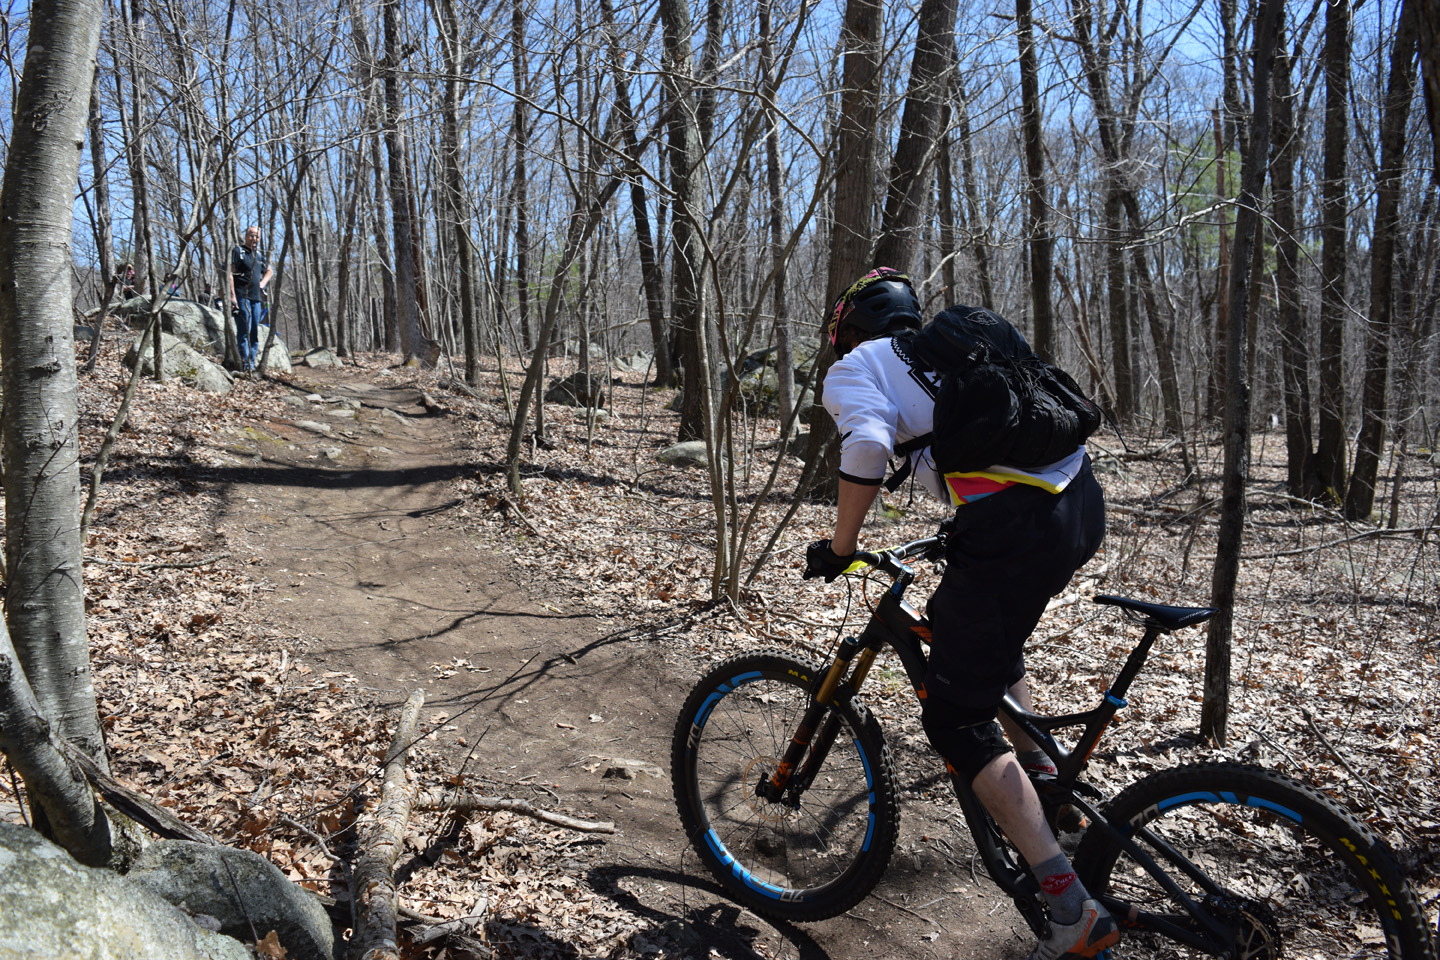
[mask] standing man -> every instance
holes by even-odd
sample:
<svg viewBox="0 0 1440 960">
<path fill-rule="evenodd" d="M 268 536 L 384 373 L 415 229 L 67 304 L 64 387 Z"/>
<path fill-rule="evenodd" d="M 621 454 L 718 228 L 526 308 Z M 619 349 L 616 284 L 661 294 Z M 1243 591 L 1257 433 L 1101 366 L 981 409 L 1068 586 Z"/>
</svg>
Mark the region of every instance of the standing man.
<svg viewBox="0 0 1440 960">
<path fill-rule="evenodd" d="M 1048 603 L 1097 550 L 1104 532 L 1104 499 L 1083 444 L 1057 462 L 1032 470 L 997 464 L 973 473 L 939 475 L 927 447 L 906 454 L 917 482 L 958 508 L 948 545 L 946 572 L 927 605 L 933 638 L 924 686 L 922 724 L 929 740 L 959 775 L 967 778 L 980 801 L 1031 868 L 1049 910 L 1049 927 L 1029 960 L 1077 960 L 1095 957 L 1120 939 L 1115 921 L 1085 889 L 1055 839 L 1027 773 L 1055 773 L 1047 756 L 1018 729 L 1009 732 L 1021 752 L 1017 759 L 996 721 L 999 703 L 1007 691 L 1026 709 L 1031 707 L 1022 649 Z M 808 547 L 806 576 L 833 580 L 852 563 L 861 526 L 879 490 L 892 450 L 932 432 L 937 375 L 914 363 L 907 332 L 921 329 L 921 309 L 906 275 L 879 267 L 853 283 L 832 310 L 827 332 L 838 358 L 824 381 L 823 404 L 836 422 L 841 436 L 838 507 L 834 535 Z M 1008 329 L 1008 322 L 988 311 L 956 306 L 976 322 Z"/>
<path fill-rule="evenodd" d="M 242 370 L 246 372 L 254 371 L 258 361 L 258 331 L 265 289 L 274 274 L 267 259 L 259 249 L 260 232 L 257 226 L 250 226 L 245 232 L 243 244 L 235 246 L 231 252 L 228 278 L 230 306 L 236 321 L 236 337 Z"/>
</svg>

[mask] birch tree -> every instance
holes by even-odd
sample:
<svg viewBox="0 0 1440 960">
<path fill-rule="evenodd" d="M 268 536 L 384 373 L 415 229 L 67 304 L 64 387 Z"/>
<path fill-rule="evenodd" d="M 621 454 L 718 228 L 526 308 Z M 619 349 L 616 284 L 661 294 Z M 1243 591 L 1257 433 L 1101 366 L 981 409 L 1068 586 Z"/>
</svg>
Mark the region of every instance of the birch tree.
<svg viewBox="0 0 1440 960">
<path fill-rule="evenodd" d="M 18 663 L 34 696 L 34 708 L 63 738 L 108 770 L 90 667 L 84 608 L 76 376 L 73 335 L 70 245 L 73 203 L 103 10 L 100 0 L 42 0 L 32 6 L 29 42 L 0 197 L 0 344 L 0 367 L 3 371 L 6 538 L 5 615 Z M 38 792 L 37 822 L 61 827 L 58 838 L 83 862 L 100 865 L 112 856 L 109 830 L 88 789 Z M 0 673 L 12 672 L 15 666 L 0 650 Z"/>
</svg>

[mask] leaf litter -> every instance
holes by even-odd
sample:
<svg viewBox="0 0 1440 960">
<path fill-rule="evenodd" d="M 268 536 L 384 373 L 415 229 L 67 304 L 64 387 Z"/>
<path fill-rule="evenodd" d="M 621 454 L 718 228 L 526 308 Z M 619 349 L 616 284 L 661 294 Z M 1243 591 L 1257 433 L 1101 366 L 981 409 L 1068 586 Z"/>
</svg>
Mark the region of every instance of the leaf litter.
<svg viewBox="0 0 1440 960">
<path fill-rule="evenodd" d="M 120 779 L 225 842 L 262 853 L 298 884 L 342 900 L 357 799 L 373 800 L 392 722 L 356 676 L 307 665 L 305 635 L 257 619 L 253 600 L 278 584 L 218 521 L 228 492 L 214 482 L 215 468 L 262 462 L 271 444 L 308 442 L 278 428 L 277 383 L 241 379 L 226 397 L 145 381 L 109 467 L 86 548 L 86 604 L 96 688 L 113 767 Z M 1232 660 L 1229 738 L 1224 747 L 1197 738 L 1206 651 L 1203 629 L 1162 637 L 1123 717 L 1097 750 L 1092 780 L 1111 792 L 1156 769 L 1202 759 L 1236 758 L 1263 763 L 1319 787 L 1388 839 L 1405 864 L 1432 920 L 1440 903 L 1440 805 L 1433 731 L 1440 712 L 1440 574 L 1434 542 L 1440 472 L 1426 450 L 1405 456 L 1397 527 L 1424 533 L 1385 535 L 1284 495 L 1283 436 L 1257 435 Z M 517 393 L 522 371 L 512 362 L 505 389 L 492 365 L 471 395 L 446 389 L 447 376 L 387 367 L 384 355 L 358 358 L 358 376 L 427 390 L 471 426 L 465 455 L 475 468 L 453 481 L 462 520 L 509 560 L 555 583 L 576 583 L 576 603 L 650 643 L 686 675 L 754 646 L 780 644 L 818 659 L 848 627 L 857 629 L 880 586 L 799 581 L 805 544 L 828 535 L 832 509 L 806 503 L 738 602 L 710 599 L 716 525 L 705 472 L 661 465 L 654 455 L 676 437 L 678 417 L 666 409 L 675 391 L 652 389 L 637 374 L 616 374 L 603 420 L 574 408 L 546 406 L 547 443 L 526 446 L 519 499 L 504 488 L 505 400 Z M 584 870 L 603 842 L 503 812 L 454 821 L 443 814 L 417 814 L 410 827 L 411 857 L 402 868 L 402 906 L 439 920 L 460 919 L 486 907 L 482 952 L 508 957 L 681 955 L 684 938 L 624 895 L 591 887 Z M 1110 515 L 1105 546 L 1045 615 L 1026 656 L 1038 704 L 1046 711 L 1084 709 L 1101 696 L 1135 639 L 1125 625 L 1087 602 L 1094 592 L 1120 593 L 1160 602 L 1204 604 L 1213 560 L 1220 449 L 1213 434 L 1197 450 L 1205 481 L 1181 488 L 1174 457 L 1125 455 L 1112 435 L 1099 437 L 1094 452 Z M 895 749 L 908 803 L 951 804 L 930 778 L 935 764 L 898 662 L 883 656 L 864 692 Z M 760 510 L 756 538 L 763 543 L 788 506 L 802 463 L 785 454 L 774 494 L 757 500 L 777 450 L 775 421 L 742 411 L 746 436 L 762 441 L 734 454 L 740 511 Z M 102 356 L 95 377 L 81 379 L 81 440 L 87 472 L 129 372 Z M 867 523 L 863 544 L 872 548 L 930 534 L 943 511 L 904 489 Z M 412 750 L 408 773 L 420 783 L 500 795 L 514 785 L 453 768 L 431 735 Z M 414 956 L 468 956 L 466 947 L 444 942 L 409 948 Z M 0 778 L 0 816 L 21 816 L 9 776 Z M 432 668 L 441 676 L 486 669 L 457 658 Z M 1128 437 L 1131 450 L 1156 449 L 1158 439 Z M 1398 459 L 1376 499 L 1386 504 Z"/>
</svg>

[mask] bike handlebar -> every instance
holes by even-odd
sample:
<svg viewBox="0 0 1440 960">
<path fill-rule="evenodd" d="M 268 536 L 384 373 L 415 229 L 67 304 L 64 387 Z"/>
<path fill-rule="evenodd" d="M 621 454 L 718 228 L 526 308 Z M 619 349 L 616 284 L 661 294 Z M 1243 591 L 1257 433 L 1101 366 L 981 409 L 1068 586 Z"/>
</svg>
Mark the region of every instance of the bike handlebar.
<svg viewBox="0 0 1440 960">
<path fill-rule="evenodd" d="M 943 555 L 947 538 L 943 529 L 940 534 L 920 539 L 876 553 L 857 550 L 853 556 L 856 562 L 847 572 L 851 572 L 861 566 L 868 565 L 897 578 L 912 573 L 902 562 L 916 556 L 928 560 L 937 560 Z"/>
</svg>

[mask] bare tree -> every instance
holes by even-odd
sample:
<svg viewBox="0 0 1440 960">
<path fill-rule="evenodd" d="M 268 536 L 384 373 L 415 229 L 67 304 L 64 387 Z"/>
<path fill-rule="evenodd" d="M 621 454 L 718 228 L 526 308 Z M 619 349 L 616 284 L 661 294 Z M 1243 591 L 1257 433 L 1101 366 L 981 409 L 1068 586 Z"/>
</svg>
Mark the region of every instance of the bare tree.
<svg viewBox="0 0 1440 960">
<path fill-rule="evenodd" d="M 1053 270 L 1053 239 L 1050 226 L 1051 214 L 1045 177 L 1043 131 L 1031 0 L 1016 0 L 1015 5 L 1021 87 L 1021 110 L 1027 174 L 1027 216 L 1025 230 L 1030 256 L 1030 303 L 1033 322 L 1032 345 L 1039 355 L 1048 359 L 1054 357 L 1054 315 L 1050 287 Z"/>
<path fill-rule="evenodd" d="M 1259 232 L 1261 206 L 1270 136 L 1270 79 L 1284 0 L 1260 0 L 1253 51 L 1253 113 L 1246 137 L 1228 289 L 1229 311 L 1224 428 L 1224 468 L 1219 534 L 1212 577 L 1211 605 L 1220 611 L 1208 623 L 1206 666 L 1201 718 L 1201 734 L 1224 745 L 1228 715 L 1231 644 L 1236 588 L 1245 520 L 1245 489 L 1250 469 L 1250 378 L 1245 356 L 1250 310 L 1251 269 Z"/>
<path fill-rule="evenodd" d="M 1344 322 L 1348 309 L 1347 294 L 1348 220 L 1350 212 L 1348 181 L 1351 0 L 1327 1 L 1324 56 L 1326 88 L 1321 213 L 1321 296 L 1319 352 L 1319 427 L 1316 467 L 1321 487 L 1335 504 L 1342 503 L 1346 478 L 1346 386 L 1344 376 Z"/>
<path fill-rule="evenodd" d="M 1405 134 L 1415 90 L 1415 57 L 1419 0 L 1402 0 L 1390 61 L 1391 67 L 1380 133 L 1381 156 L 1379 169 L 1371 256 L 1369 317 L 1366 325 L 1365 358 L 1360 432 L 1357 439 L 1355 461 L 1346 496 L 1345 515 L 1352 520 L 1368 520 L 1374 508 L 1376 480 L 1386 429 L 1396 244 L 1401 228 L 1399 213 L 1405 150 Z"/>
<path fill-rule="evenodd" d="M 103 10 L 100 0 L 46 0 L 33 6 L 27 55 L 0 195 L 0 220 L 9 226 L 0 233 L 0 352 L 5 410 L 3 422 L 6 555 L 5 612 L 15 657 L 0 649 L 0 666 L 8 694 L 23 697 L 22 685 L 13 682 L 17 661 L 34 696 L 33 710 L 104 770 L 108 768 L 89 663 L 83 588 L 76 372 L 74 363 L 70 248 L 73 194 L 79 163 Z M 109 829 L 89 790 L 75 790 L 70 778 L 29 750 L 39 748 L 37 735 L 6 744 L 29 753 L 17 766 L 48 775 L 35 791 L 37 823 L 53 825 L 61 842 L 84 863 L 104 864 L 112 855 Z M 13 718 L 32 712 L 22 699 L 12 699 L 6 713 Z"/>
</svg>

